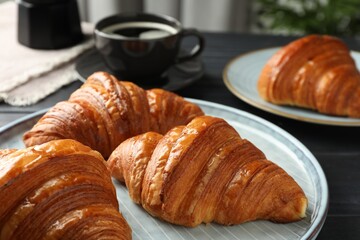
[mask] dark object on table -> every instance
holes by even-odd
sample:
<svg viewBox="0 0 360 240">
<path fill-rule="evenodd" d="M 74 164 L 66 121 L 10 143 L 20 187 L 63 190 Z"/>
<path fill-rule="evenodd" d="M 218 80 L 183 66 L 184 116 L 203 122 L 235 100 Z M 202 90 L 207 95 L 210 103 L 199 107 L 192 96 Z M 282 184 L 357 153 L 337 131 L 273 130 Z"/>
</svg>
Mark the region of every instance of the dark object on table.
<svg viewBox="0 0 360 240">
<path fill-rule="evenodd" d="M 145 89 L 156 88 L 161 88 L 170 91 L 176 91 L 184 88 L 192 84 L 200 79 L 204 74 L 204 68 L 202 60 L 200 57 L 198 57 L 191 60 L 186 61 L 182 63 L 172 65 L 165 73 L 160 76 L 148 77 L 148 81 L 132 81 Z M 103 71 L 111 73 L 121 80 L 129 80 L 122 78 L 110 70 L 105 63 L 102 58 L 98 51 L 95 48 L 83 54 L 76 62 L 75 68 L 78 74 L 78 79 L 84 82 L 88 76 L 95 72 L 99 71 Z"/>
<path fill-rule="evenodd" d="M 131 80 L 140 80 L 149 81 L 149 77 L 161 75 L 163 73 L 174 64 L 183 62 L 192 59 L 201 53 L 205 44 L 205 40 L 201 33 L 194 29 L 186 29 L 182 27 L 179 21 L 169 16 L 144 13 L 124 13 L 112 16 L 102 19 L 96 24 L 94 33 L 96 47 L 102 56 L 108 67 L 118 76 Z M 183 39 L 188 36 L 195 37 L 198 41 L 189 54 L 185 56 L 179 56 L 180 46 Z"/>
<path fill-rule="evenodd" d="M 68 47 L 76 44 L 83 39 L 83 35 L 81 29 L 78 8 L 76 0 L 48 0 L 44 1 L 40 0 L 18 0 L 18 41 L 25 46 L 36 49 L 56 49 Z"/>
</svg>

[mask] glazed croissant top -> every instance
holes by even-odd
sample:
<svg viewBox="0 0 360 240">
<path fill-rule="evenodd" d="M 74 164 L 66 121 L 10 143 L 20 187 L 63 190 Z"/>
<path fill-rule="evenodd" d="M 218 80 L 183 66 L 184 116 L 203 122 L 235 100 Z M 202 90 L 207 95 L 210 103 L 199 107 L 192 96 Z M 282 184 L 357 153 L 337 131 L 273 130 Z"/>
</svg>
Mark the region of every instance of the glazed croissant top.
<svg viewBox="0 0 360 240">
<path fill-rule="evenodd" d="M 55 140 L 44 144 L 20 150 L 0 150 L 0 239 L 85 239 L 131 239 L 131 230 L 126 221 L 118 210 L 118 204 L 115 190 L 109 173 L 106 167 L 105 161 L 99 153 L 73 140 Z"/>
<path fill-rule="evenodd" d="M 194 118 L 187 126 L 179 126 L 172 129 L 164 135 L 153 132 L 149 132 L 126 140 L 114 151 L 107 162 L 109 168 L 115 178 L 126 183 L 130 196 L 136 203 L 140 204 L 152 215 L 173 223 L 193 227 L 203 222 L 208 223 L 214 221 L 218 223 L 227 225 L 236 224 L 258 219 L 266 219 L 277 222 L 290 222 L 299 220 L 304 217 L 307 204 L 307 199 L 303 191 L 290 175 L 278 166 L 267 159 L 264 154 L 249 141 L 241 138 L 234 128 L 222 119 L 208 116 Z"/>
<path fill-rule="evenodd" d="M 56 139 L 74 139 L 100 152 L 106 158 L 124 140 L 135 135 L 149 131 L 153 131 L 164 133 L 171 128 L 180 124 L 185 124 L 195 117 L 203 114 L 200 108 L 196 105 L 185 100 L 181 97 L 173 93 L 164 90 L 158 89 L 145 90 L 130 82 L 119 81 L 113 76 L 104 72 L 97 72 L 90 76 L 82 87 L 73 93 L 68 101 L 64 101 L 57 104 L 46 113 L 31 130 L 24 134 L 23 140 L 26 146 L 31 146 Z"/>
<path fill-rule="evenodd" d="M 360 118 L 360 75 L 347 47 L 340 39 L 329 36 L 311 35 L 302 38 L 291 43 L 279 50 L 265 65 L 260 75 L 258 82 L 258 91 L 261 97 L 268 101 L 276 104 L 297 106 L 316 110 L 322 113 L 334 115 L 346 116 Z"/>
</svg>

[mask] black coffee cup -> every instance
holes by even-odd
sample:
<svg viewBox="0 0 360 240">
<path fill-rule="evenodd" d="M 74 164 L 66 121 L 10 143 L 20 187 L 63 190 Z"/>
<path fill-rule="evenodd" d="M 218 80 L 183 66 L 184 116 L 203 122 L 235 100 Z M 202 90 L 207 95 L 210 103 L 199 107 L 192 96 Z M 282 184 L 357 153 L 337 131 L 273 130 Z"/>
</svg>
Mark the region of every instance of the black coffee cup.
<svg viewBox="0 0 360 240">
<path fill-rule="evenodd" d="M 202 52 L 205 42 L 204 37 L 195 29 L 184 29 L 178 20 L 168 16 L 145 13 L 124 13 L 105 18 L 99 21 L 95 27 L 95 41 L 96 47 L 102 56 L 106 64 L 116 75 L 128 80 L 143 79 L 162 75 L 168 68 L 174 64 L 186 61 L 196 57 Z M 197 38 L 198 43 L 187 56 L 179 56 L 180 47 L 182 39 L 188 36 L 193 36 Z"/>
</svg>

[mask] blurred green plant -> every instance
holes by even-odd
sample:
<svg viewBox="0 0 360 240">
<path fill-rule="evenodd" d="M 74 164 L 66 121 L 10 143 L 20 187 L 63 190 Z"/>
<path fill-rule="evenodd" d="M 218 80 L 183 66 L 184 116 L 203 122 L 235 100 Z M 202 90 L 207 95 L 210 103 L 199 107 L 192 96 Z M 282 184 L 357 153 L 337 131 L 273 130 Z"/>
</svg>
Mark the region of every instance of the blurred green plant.
<svg viewBox="0 0 360 240">
<path fill-rule="evenodd" d="M 274 32 L 286 32 L 290 34 L 310 34 L 314 33 L 321 34 L 326 34 L 340 36 L 354 36 L 360 34 L 360 0 L 257 0 L 258 18 L 257 25 L 260 29 L 267 30 Z"/>
</svg>

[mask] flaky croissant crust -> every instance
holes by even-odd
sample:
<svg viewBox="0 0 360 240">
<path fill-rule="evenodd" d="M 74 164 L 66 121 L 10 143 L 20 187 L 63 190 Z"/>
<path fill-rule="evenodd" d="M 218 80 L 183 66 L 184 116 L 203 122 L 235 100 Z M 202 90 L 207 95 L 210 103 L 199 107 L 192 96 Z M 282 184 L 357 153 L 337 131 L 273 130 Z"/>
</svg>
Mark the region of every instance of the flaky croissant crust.
<svg viewBox="0 0 360 240">
<path fill-rule="evenodd" d="M 52 140 L 59 139 L 74 139 L 100 152 L 106 158 L 110 155 L 113 150 L 123 141 L 128 138 L 149 131 L 153 131 L 163 133 L 175 126 L 182 124 L 186 124 L 192 119 L 197 116 L 203 115 L 201 109 L 196 105 L 187 101 L 181 97 L 173 93 L 160 89 L 145 90 L 130 82 L 120 81 L 110 74 L 103 72 L 97 72 L 90 76 L 80 89 L 74 92 L 70 97 L 68 101 L 64 101 L 57 104 L 48 111 L 31 130 L 24 134 L 23 139 L 26 146 L 31 146 Z"/>
<path fill-rule="evenodd" d="M 347 47 L 340 39 L 334 37 L 323 35 L 310 35 L 292 42 L 281 49 L 271 57 L 264 67 L 259 77 L 257 88 L 260 96 L 266 100 L 273 103 L 283 105 L 289 105 L 313 109 L 325 114 L 345 116 L 360 118 L 360 75 Z"/>
<path fill-rule="evenodd" d="M 0 150 L 0 239 L 4 240 L 9 239 L 131 239 L 131 230 L 126 221 L 119 212 L 115 189 L 103 158 L 99 153 L 73 140 L 55 140 L 44 144 L 20 150 Z"/>
<path fill-rule="evenodd" d="M 280 167 L 266 159 L 265 155 L 249 141 L 241 138 L 234 128 L 222 119 L 206 116 L 194 118 L 187 126 L 179 126 L 172 129 L 164 135 L 152 131 L 126 140 L 113 152 L 107 163 L 112 175 L 120 181 L 125 182 L 132 200 L 141 205 L 152 215 L 173 223 L 193 227 L 203 222 L 207 223 L 214 221 L 218 223 L 227 225 L 236 224 L 258 219 L 267 219 L 277 222 L 286 222 L 297 221 L 304 217 L 307 204 L 307 200 L 303 191 L 295 181 Z"/>
</svg>

